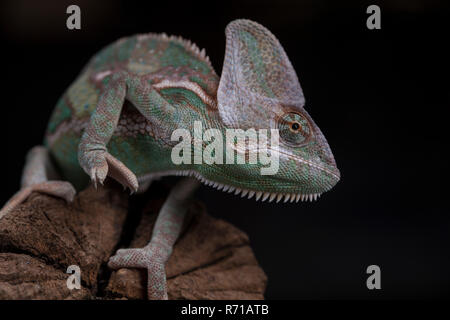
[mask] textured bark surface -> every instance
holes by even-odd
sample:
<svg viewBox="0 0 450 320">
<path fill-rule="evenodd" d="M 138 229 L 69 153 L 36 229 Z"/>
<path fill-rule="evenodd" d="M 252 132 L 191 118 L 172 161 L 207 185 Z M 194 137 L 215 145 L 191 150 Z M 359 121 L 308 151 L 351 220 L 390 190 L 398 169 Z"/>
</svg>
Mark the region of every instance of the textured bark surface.
<svg viewBox="0 0 450 320">
<path fill-rule="evenodd" d="M 90 187 L 78 194 L 73 204 L 67 204 L 62 200 L 35 193 L 22 205 L 0 220 L 0 299 L 145 299 L 146 274 L 141 269 L 123 269 L 112 272 L 106 266 L 107 259 L 120 247 L 143 247 L 149 241 L 154 223 L 165 196 L 166 192 L 156 192 L 138 214 L 128 209 L 128 194 L 113 185 L 96 190 Z M 258 264 L 249 245 L 248 236 L 228 223 L 209 216 L 202 204 L 195 202 L 190 208 L 183 232 L 176 244 L 166 269 L 168 280 L 169 299 L 263 299 L 266 282 L 266 276 Z M 81 270 L 81 290 L 68 290 L 66 283 L 69 276 L 66 271 L 69 265 L 78 265 Z"/>
<path fill-rule="evenodd" d="M 120 237 L 128 209 L 127 195 L 114 188 L 96 190 L 89 188 L 80 193 L 72 204 L 66 204 L 64 200 L 40 194 L 31 194 L 30 199 L 0 220 L 0 298 L 7 299 L 77 299 L 93 297 L 97 291 L 99 272 L 102 266 L 114 251 Z M 81 270 L 82 290 L 68 290 L 66 282 L 69 275 L 65 272 L 70 265 L 78 265 Z"/>
</svg>

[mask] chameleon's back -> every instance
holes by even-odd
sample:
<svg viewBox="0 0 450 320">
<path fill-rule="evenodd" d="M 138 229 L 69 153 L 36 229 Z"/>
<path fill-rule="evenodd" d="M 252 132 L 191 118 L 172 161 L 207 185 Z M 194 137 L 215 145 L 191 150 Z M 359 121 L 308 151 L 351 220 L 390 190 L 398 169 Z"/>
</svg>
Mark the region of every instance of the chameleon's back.
<svg viewBox="0 0 450 320">
<path fill-rule="evenodd" d="M 176 37 L 168 37 L 164 35 L 147 34 L 123 38 L 109 45 L 95 55 L 59 100 L 50 119 L 45 137 L 45 143 L 49 148 L 52 157 L 63 176 L 74 184 L 75 188 L 81 188 L 89 179 L 79 165 L 77 155 L 81 135 L 96 107 L 99 96 L 113 73 L 123 70 L 140 76 L 142 80 L 154 85 L 159 85 L 159 93 L 174 105 L 187 102 L 201 109 L 208 107 L 188 90 L 176 87 L 176 82 L 185 81 L 197 84 L 210 96 L 215 97 L 219 80 L 204 52 L 186 40 Z M 167 170 L 164 166 L 168 161 L 158 161 L 170 157 L 170 149 L 159 139 L 155 139 L 158 129 L 150 126 L 149 122 L 129 103 L 125 102 L 117 129 L 107 147 L 110 153 L 126 164 L 138 177 L 152 171 Z"/>
</svg>

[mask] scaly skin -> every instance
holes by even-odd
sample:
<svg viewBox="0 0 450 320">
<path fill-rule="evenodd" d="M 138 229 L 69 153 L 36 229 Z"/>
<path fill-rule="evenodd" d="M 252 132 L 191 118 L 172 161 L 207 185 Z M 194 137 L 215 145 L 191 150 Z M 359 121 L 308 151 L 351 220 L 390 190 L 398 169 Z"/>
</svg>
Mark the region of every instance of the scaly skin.
<svg viewBox="0 0 450 320">
<path fill-rule="evenodd" d="M 107 174 L 133 191 L 153 178 L 168 175 L 187 175 L 197 179 L 184 178 L 174 189 L 160 213 L 151 242 L 145 248 L 119 250 L 108 265 L 113 268 L 128 267 L 147 268 L 149 273 L 148 294 L 151 299 L 167 299 L 164 268 L 180 229 L 188 203 L 199 181 L 225 191 L 265 200 L 287 201 L 312 200 L 335 185 L 341 177 L 324 135 L 304 109 L 305 100 L 295 72 L 286 54 L 276 38 L 263 26 L 248 20 L 236 20 L 227 25 L 225 58 L 221 79 L 217 76 L 204 52 L 189 42 L 180 38 L 153 34 L 139 35 L 121 39 L 106 47 L 93 57 L 75 81 L 61 97 L 50 119 L 44 143 L 60 174 L 80 190 L 90 179 L 95 185 L 102 184 Z M 194 121 L 200 121 L 204 130 L 214 128 L 220 130 L 224 142 L 226 129 L 279 129 L 280 146 L 269 151 L 279 154 L 279 171 L 273 175 L 261 175 L 262 163 L 250 164 L 174 164 L 171 158 L 172 149 L 179 141 L 171 141 L 171 133 L 178 128 L 188 129 L 193 137 Z M 30 156 L 39 169 L 26 171 L 24 175 L 24 187 L 28 187 L 27 192 L 21 191 L 21 196 L 11 200 L 7 211 L 24 199 L 33 190 L 60 196 L 56 190 L 62 185 L 60 180 L 49 190 L 42 178 L 43 158 Z M 73 195 L 71 186 L 64 185 L 66 198 Z"/>
<path fill-rule="evenodd" d="M 185 88 L 176 86 L 176 84 L 196 86 L 199 92 L 215 98 L 219 80 L 208 60 L 195 46 L 180 38 L 149 34 L 135 36 L 119 40 L 103 49 L 100 53 L 93 57 L 78 78 L 67 90 L 58 103 L 49 122 L 46 138 L 46 144 L 64 177 L 70 181 L 80 190 L 88 181 L 78 162 L 77 155 L 81 136 L 97 106 L 100 95 L 107 90 L 109 84 L 117 74 L 124 71 L 137 76 L 139 80 L 158 87 L 159 94 L 171 105 L 167 107 L 176 111 L 172 113 L 160 105 L 155 106 L 150 119 L 145 117 L 130 103 L 126 102 L 120 115 L 120 119 L 107 146 L 108 151 L 127 166 L 138 178 L 143 178 L 150 173 L 182 169 L 173 164 L 170 157 L 171 149 L 175 143 L 170 140 L 171 132 L 179 125 L 189 129 L 194 120 L 202 120 L 210 126 L 220 127 L 217 109 L 207 104 L 194 92 Z M 112 116 L 108 115 L 101 115 L 106 118 Z"/>
</svg>

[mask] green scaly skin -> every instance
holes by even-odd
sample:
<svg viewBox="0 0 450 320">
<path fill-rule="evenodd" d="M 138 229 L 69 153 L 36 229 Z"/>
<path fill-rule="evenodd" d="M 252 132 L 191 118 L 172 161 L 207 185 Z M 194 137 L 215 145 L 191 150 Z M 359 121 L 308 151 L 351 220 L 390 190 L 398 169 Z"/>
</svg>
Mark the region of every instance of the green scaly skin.
<svg viewBox="0 0 450 320">
<path fill-rule="evenodd" d="M 171 37 L 152 35 L 140 35 L 120 40 L 108 46 L 94 56 L 77 79 L 61 97 L 49 121 L 45 142 L 64 177 L 73 183 L 77 189 L 83 188 L 89 180 L 78 163 L 77 154 L 81 136 L 95 110 L 100 94 L 106 88 L 113 75 L 109 75 L 97 80 L 96 76 L 110 70 L 118 71 L 125 70 L 139 77 L 151 85 L 157 84 L 169 79 L 174 82 L 187 81 L 195 83 L 209 95 L 215 97 L 219 79 L 206 57 L 197 52 L 194 46 L 179 38 Z M 191 169 L 187 166 L 175 166 L 171 160 L 171 150 L 175 143 L 170 140 L 170 133 L 177 127 L 191 128 L 194 120 L 201 120 L 206 127 L 221 128 L 217 110 L 208 105 L 193 92 L 184 88 L 166 86 L 158 90 L 160 95 L 178 111 L 168 118 L 167 114 L 154 110 L 157 119 L 147 120 L 131 103 L 126 102 L 121 114 L 119 123 L 107 146 L 108 151 L 127 166 L 139 179 L 156 172 Z M 166 131 L 161 130 L 157 125 L 166 126 Z"/>
</svg>

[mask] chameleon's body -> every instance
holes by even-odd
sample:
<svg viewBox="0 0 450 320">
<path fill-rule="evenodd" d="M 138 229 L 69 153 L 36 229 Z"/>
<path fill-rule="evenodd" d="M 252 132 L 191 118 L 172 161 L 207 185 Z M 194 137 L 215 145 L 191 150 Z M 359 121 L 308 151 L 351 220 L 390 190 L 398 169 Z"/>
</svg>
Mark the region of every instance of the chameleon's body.
<svg viewBox="0 0 450 320">
<path fill-rule="evenodd" d="M 217 76 L 208 59 L 196 46 L 181 38 L 150 34 L 133 36 L 116 41 L 95 55 L 58 102 L 49 123 L 43 147 L 36 147 L 29 153 L 22 180 L 23 188 L 5 206 L 0 213 L 0 219 L 35 190 L 71 200 L 75 193 L 73 186 L 80 190 L 90 179 L 95 184 L 103 182 L 107 174 L 133 191 L 144 190 L 152 179 L 166 175 L 184 175 L 196 177 L 182 179 L 171 192 L 158 217 L 150 243 L 145 248 L 120 250 L 109 262 L 111 268 L 135 267 L 148 269 L 148 298 L 167 298 L 164 267 L 179 233 L 188 202 L 199 181 L 225 191 L 265 200 L 287 201 L 312 200 L 335 185 L 340 177 L 332 154 L 324 136 L 304 109 L 304 97 L 295 72 L 279 42 L 268 30 L 256 23 L 246 20 L 235 20 L 226 28 L 227 46 L 221 79 Z M 204 129 L 217 128 L 225 140 L 226 129 L 278 129 L 281 137 L 280 146 L 269 151 L 279 154 L 279 169 L 275 175 L 261 175 L 262 163 L 226 164 L 175 164 L 171 157 L 173 148 L 178 142 L 170 138 L 176 128 L 185 128 L 193 135 L 195 121 L 200 121 Z M 57 168 L 53 171 L 50 162 Z M 236 147 L 238 154 L 243 151 Z"/>
<path fill-rule="evenodd" d="M 138 76 L 140 80 L 156 87 L 160 94 L 179 112 L 169 115 L 177 122 L 170 122 L 166 114 L 169 110 L 163 110 L 159 113 L 155 112 L 151 122 L 147 119 L 127 101 L 121 113 L 119 122 L 107 146 L 108 152 L 124 163 L 137 177 L 140 182 L 149 178 L 152 173 L 186 169 L 181 165 L 174 165 L 171 159 L 171 149 L 177 143 L 170 140 L 171 132 L 181 124 L 185 124 L 189 128 L 195 120 L 208 121 L 205 126 L 219 128 L 218 109 L 207 104 L 205 99 L 215 99 L 219 80 L 207 57 L 192 44 L 180 38 L 161 35 L 147 34 L 121 39 L 106 47 L 93 57 L 80 75 L 59 100 L 49 122 L 46 137 L 46 144 L 64 177 L 79 189 L 88 181 L 88 177 L 78 163 L 78 147 L 82 133 L 96 107 L 100 95 L 111 79 L 114 72 L 125 71 Z M 197 93 L 182 86 L 190 86 L 197 89 Z M 203 90 L 207 98 L 198 97 Z"/>
</svg>

